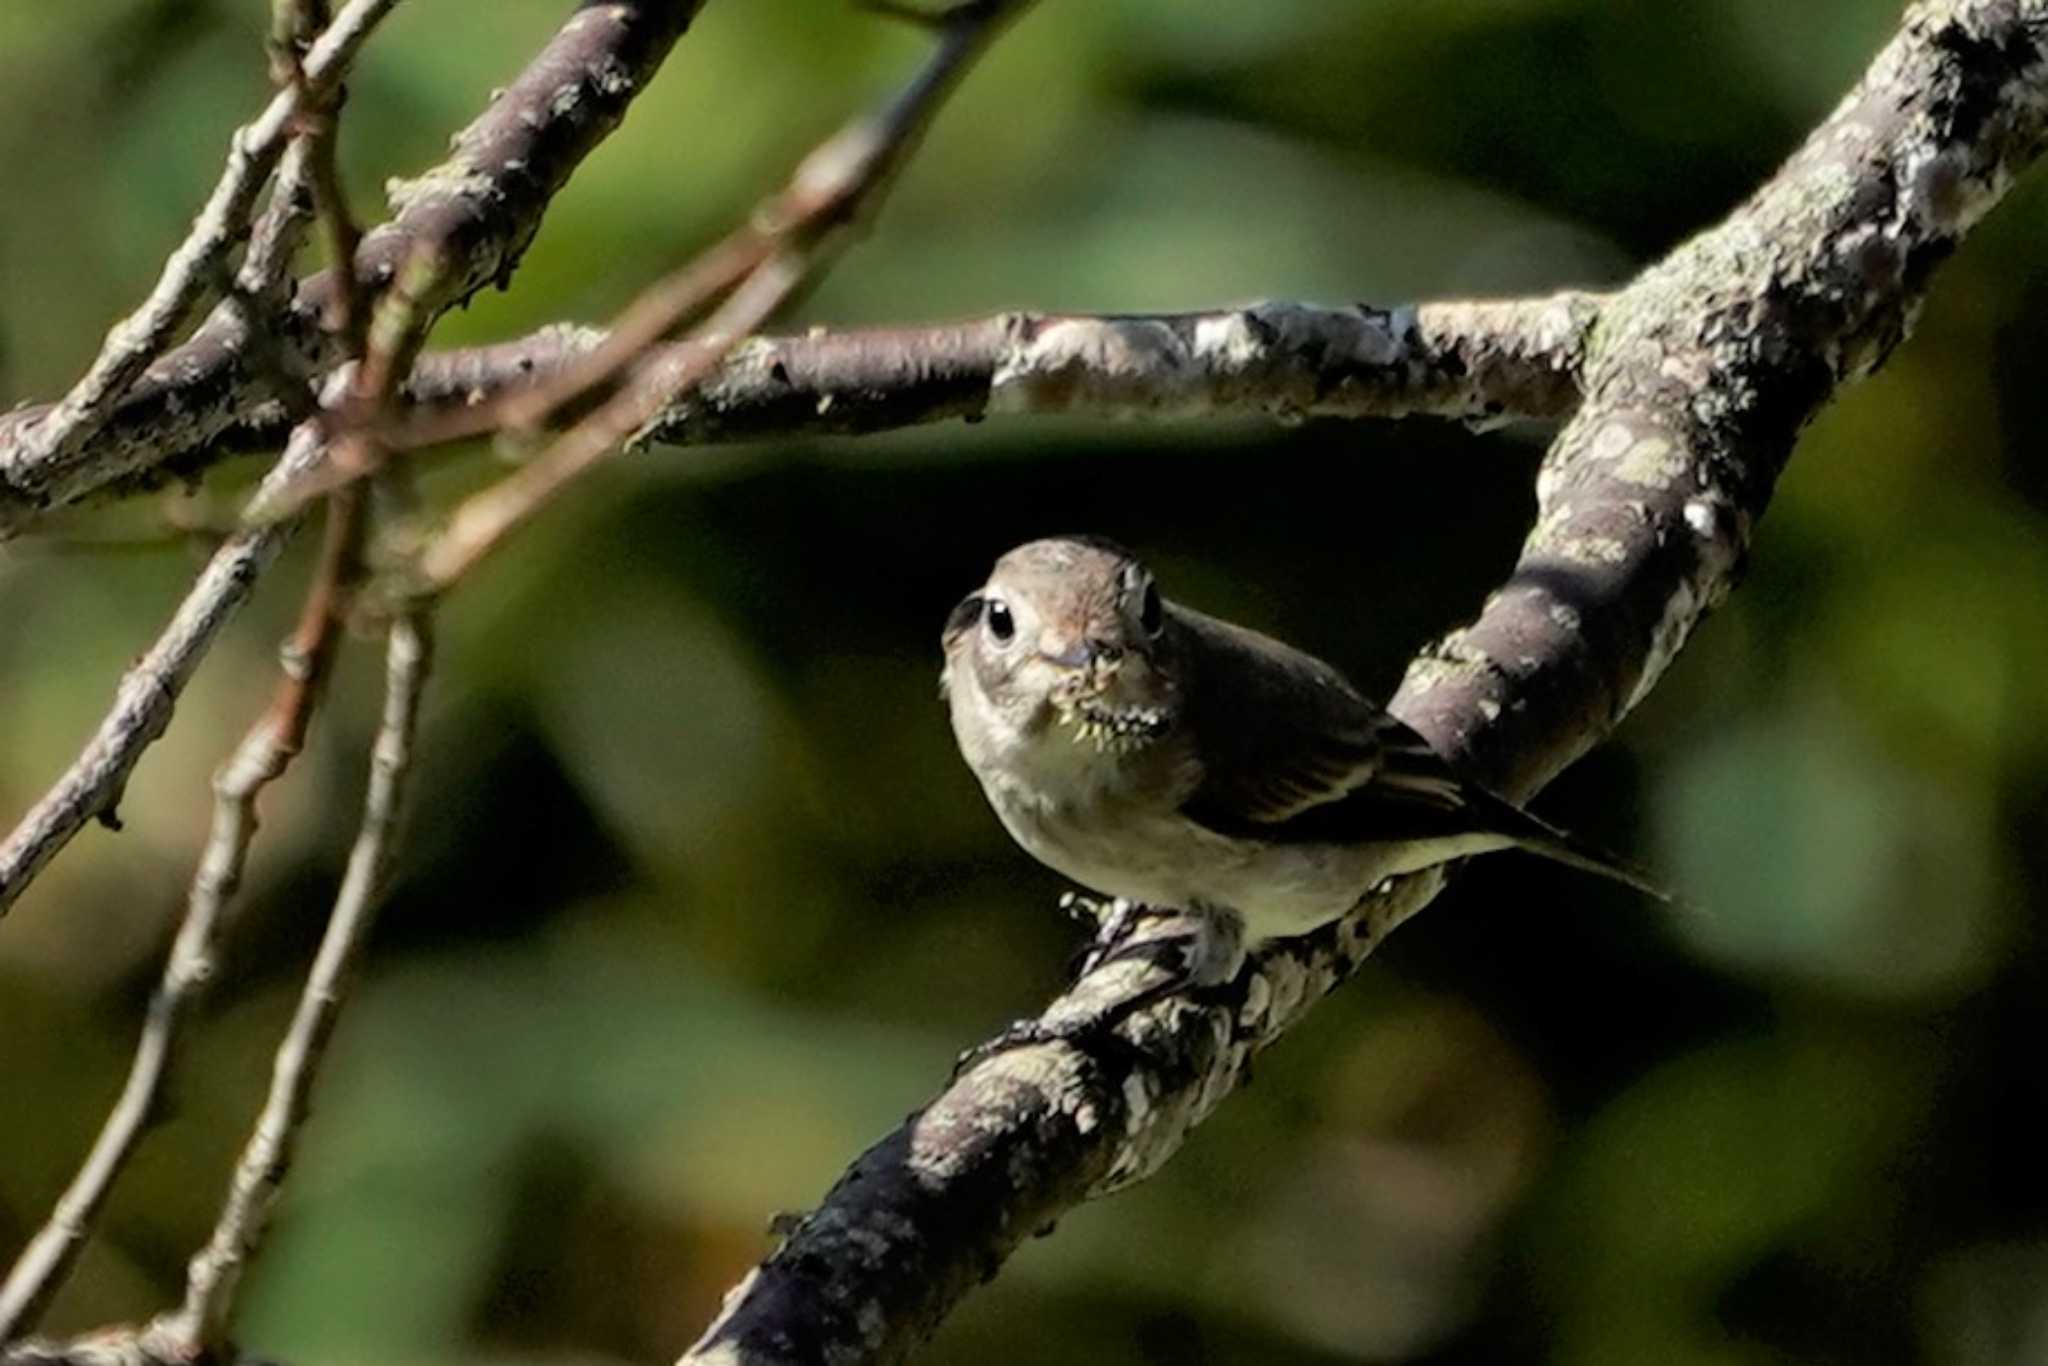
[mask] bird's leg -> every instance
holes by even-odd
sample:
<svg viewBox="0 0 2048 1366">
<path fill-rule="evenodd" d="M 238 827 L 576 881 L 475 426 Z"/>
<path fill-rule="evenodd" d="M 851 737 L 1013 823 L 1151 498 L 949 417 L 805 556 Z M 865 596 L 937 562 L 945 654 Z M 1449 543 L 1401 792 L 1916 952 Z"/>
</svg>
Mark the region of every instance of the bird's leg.
<svg viewBox="0 0 2048 1366">
<path fill-rule="evenodd" d="M 1061 895 L 1060 908 L 1076 919 L 1083 919 L 1095 926 L 1095 933 L 1075 963 L 1074 975 L 1077 980 L 1087 976 L 1103 964 L 1130 935 L 1144 916 L 1171 913 L 1158 912 L 1122 897 L 1107 900 L 1072 891 Z"/>
</svg>

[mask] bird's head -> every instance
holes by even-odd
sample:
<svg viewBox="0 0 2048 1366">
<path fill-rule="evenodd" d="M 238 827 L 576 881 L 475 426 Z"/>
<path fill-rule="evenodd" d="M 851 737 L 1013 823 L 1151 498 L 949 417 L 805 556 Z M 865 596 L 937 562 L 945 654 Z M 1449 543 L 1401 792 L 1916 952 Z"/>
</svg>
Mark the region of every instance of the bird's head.
<svg viewBox="0 0 2048 1366">
<path fill-rule="evenodd" d="M 963 702 L 1022 741 L 1056 733 L 1099 749 L 1123 752 L 1143 747 L 1170 731 L 1180 710 L 1175 622 L 1149 571 L 1125 549 L 1098 537 L 1066 536 L 1027 542 L 999 558 L 987 582 L 953 609 L 942 636 L 946 662 L 942 683 L 959 718 Z"/>
</svg>

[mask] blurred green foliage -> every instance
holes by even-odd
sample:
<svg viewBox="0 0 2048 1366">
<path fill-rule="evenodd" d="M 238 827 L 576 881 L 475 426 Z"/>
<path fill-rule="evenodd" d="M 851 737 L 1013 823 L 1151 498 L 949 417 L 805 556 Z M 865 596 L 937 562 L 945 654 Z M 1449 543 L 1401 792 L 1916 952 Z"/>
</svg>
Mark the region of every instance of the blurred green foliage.
<svg viewBox="0 0 2048 1366">
<path fill-rule="evenodd" d="M 1548 815 L 1664 867 L 1705 909 L 1667 918 L 1600 884 L 1510 857 L 1480 861 L 1280 1049 L 1161 1177 L 1034 1242 L 938 1336 L 931 1362 L 1151 1362 L 2022 1363 L 2048 1350 L 2048 1189 L 2036 1149 L 2048 894 L 2048 464 L 2044 464 L 2048 188 L 2036 176 L 1940 275 L 1914 341 L 1810 430 L 1759 538 L 1748 581 L 1618 738 L 1545 795 Z M 672 1358 L 766 1245 L 769 1216 L 814 1200 L 849 1157 L 931 1093 L 953 1053 L 1054 990 L 1073 934 L 1051 907 L 1059 885 L 1004 840 L 957 759 L 933 695 L 938 621 L 999 550 L 1030 534 L 1089 528 L 1139 546 L 1180 597 L 1290 636 L 1384 691 L 1414 647 L 1470 612 L 1513 558 L 1542 433 L 1375 426 L 1110 428 L 1082 422 L 994 422 L 863 442 L 652 454 L 594 479 L 448 605 L 411 844 L 244 1325 L 248 1343 L 290 1362 L 644 1362 Z M 1613 282 L 1729 208 L 1830 108 L 1896 20 L 1894 0 L 1208 2 L 1043 5 L 973 75 L 866 241 L 792 324 L 922 320 L 993 310 L 1190 308 L 1261 296 L 1382 301 Z M 256 0 L 9 0 L 0 31 L 0 399 L 50 396 L 143 289 L 210 183 L 230 130 L 265 94 Z M 206 774 L 259 705 L 305 569 L 303 545 L 211 659 L 127 795 L 124 833 L 88 830 L 0 929 L 0 1254 L 20 1245 L 71 1171 L 114 1092 L 207 819 Z M 559 200 L 511 288 L 448 320 L 439 341 L 493 339 L 556 318 L 598 319 L 733 219 L 821 135 L 916 62 L 923 38 L 833 0 L 715 0 L 628 121 Z M 77 1330 L 165 1304 L 208 1223 L 354 826 L 379 670 L 359 648 L 299 769 L 268 796 L 247 899 L 170 1122 L 150 1139 L 50 1327 Z M 177 517 L 223 515 L 246 466 L 199 494 L 88 512 L 0 551 L 0 813 L 11 820 L 74 753 L 206 550 Z M 361 204 L 421 166 L 562 18 L 567 0 L 414 1 L 371 46 L 351 91 L 344 161 Z M 493 473 L 479 454 L 436 463 L 422 485 L 437 504 Z"/>
</svg>

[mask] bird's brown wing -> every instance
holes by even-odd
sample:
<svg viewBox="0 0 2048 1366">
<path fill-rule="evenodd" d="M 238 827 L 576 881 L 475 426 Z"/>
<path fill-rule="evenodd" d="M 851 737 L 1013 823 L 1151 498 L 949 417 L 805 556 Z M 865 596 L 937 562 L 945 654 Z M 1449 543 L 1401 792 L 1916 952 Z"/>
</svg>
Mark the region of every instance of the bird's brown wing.
<svg viewBox="0 0 2048 1366">
<path fill-rule="evenodd" d="M 1497 834 L 1530 852 L 1618 881 L 1668 903 L 1672 893 L 1629 864 L 1460 778 L 1419 733 L 1365 701 L 1335 670 L 1307 655 L 1234 626 L 1173 607 L 1195 640 L 1189 699 L 1203 778 L 1182 808 L 1188 818 L 1221 834 L 1274 842 L 1342 843 L 1432 841 L 1477 833 Z"/>
<path fill-rule="evenodd" d="M 1203 778 L 1182 809 L 1189 818 L 1222 834 L 1280 842 L 1331 842 L 1433 840 L 1481 831 L 1519 834 L 1513 808 L 1487 798 L 1461 781 L 1419 734 L 1365 700 L 1337 671 L 1315 658 L 1258 634 L 1174 605 L 1171 610 L 1189 637 L 1189 702 Z"/>
<path fill-rule="evenodd" d="M 1391 758 L 1385 741 L 1389 725 L 1405 731 L 1360 696 L 1332 667 L 1276 641 L 1175 605 L 1169 608 L 1186 639 L 1187 704 L 1201 772 L 1200 782 L 1183 807 L 1190 819 L 1223 833 L 1289 840 L 1296 823 L 1372 786 Z"/>
</svg>

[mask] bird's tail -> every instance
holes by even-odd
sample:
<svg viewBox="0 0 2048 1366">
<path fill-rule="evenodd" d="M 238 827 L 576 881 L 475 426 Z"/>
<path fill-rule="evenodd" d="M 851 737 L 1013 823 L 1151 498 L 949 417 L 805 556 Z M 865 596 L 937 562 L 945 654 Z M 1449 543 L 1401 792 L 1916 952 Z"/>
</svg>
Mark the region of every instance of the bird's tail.
<svg viewBox="0 0 2048 1366">
<path fill-rule="evenodd" d="M 1621 883 L 1668 906 L 1678 907 L 1684 904 L 1679 896 L 1649 873 L 1619 857 L 1487 792 L 1474 799 L 1474 788 L 1468 784 L 1467 801 L 1497 832 L 1514 840 L 1517 847 L 1550 860 Z"/>
</svg>

